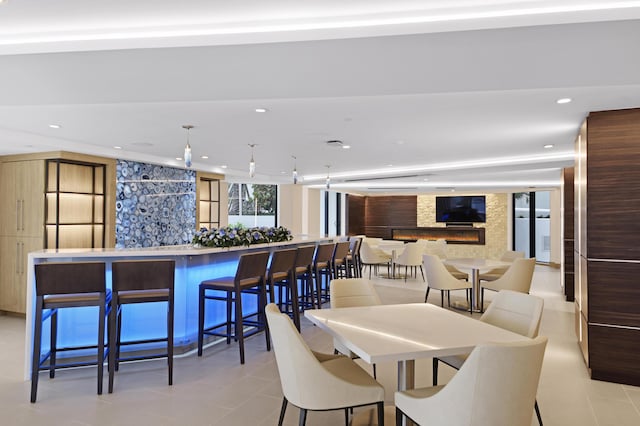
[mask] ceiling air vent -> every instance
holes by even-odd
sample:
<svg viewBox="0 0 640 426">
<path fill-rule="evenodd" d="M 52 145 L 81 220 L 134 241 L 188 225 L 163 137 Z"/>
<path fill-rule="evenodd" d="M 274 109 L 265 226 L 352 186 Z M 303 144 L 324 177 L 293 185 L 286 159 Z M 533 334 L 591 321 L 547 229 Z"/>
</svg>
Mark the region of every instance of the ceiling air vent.
<svg viewBox="0 0 640 426">
<path fill-rule="evenodd" d="M 343 142 L 339 140 L 330 140 L 326 142 L 326 145 L 330 147 L 339 148 L 343 147 Z"/>
</svg>

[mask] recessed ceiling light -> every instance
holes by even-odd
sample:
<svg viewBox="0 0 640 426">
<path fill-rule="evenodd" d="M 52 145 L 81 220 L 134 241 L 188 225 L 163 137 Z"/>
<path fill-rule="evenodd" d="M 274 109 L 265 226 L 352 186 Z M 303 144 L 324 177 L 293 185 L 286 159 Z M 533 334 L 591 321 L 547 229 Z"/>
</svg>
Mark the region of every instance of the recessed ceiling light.
<svg viewBox="0 0 640 426">
<path fill-rule="evenodd" d="M 181 161 L 184 159 L 181 157 L 175 157 L 176 160 Z"/>
<path fill-rule="evenodd" d="M 349 145 L 343 145 L 342 148 L 345 149 L 349 149 L 352 147 Z"/>
<path fill-rule="evenodd" d="M 387 167 L 393 167 L 393 164 L 387 164 Z"/>
<path fill-rule="evenodd" d="M 547 144 L 543 146 L 545 149 L 549 149 L 554 147 L 554 145 L 552 144 Z"/>
<path fill-rule="evenodd" d="M 58 129 L 62 127 L 61 126 L 57 124 L 49 124 L 49 127 L 54 129 Z"/>
<path fill-rule="evenodd" d="M 571 102 L 573 100 L 570 98 L 561 98 L 556 101 L 558 105 L 559 104 L 566 104 Z"/>
<path fill-rule="evenodd" d="M 221 168 L 226 169 L 228 167 L 225 163 L 224 165 L 221 165 Z"/>
<path fill-rule="evenodd" d="M 201 159 L 207 159 L 210 158 L 206 155 L 203 155 L 202 154 Z"/>
<path fill-rule="evenodd" d="M 114 149 L 118 149 L 119 150 L 123 148 L 120 146 L 113 146 Z"/>
<path fill-rule="evenodd" d="M 257 108 L 256 107 L 255 112 L 260 113 L 265 113 L 269 110 L 265 108 Z"/>
</svg>

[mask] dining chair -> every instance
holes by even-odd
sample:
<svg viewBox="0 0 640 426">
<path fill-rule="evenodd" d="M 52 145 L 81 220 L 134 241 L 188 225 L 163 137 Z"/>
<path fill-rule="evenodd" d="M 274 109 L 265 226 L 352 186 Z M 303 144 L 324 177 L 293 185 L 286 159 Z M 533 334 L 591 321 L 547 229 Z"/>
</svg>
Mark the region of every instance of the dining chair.
<svg viewBox="0 0 640 426">
<path fill-rule="evenodd" d="M 348 241 L 340 241 L 335 244 L 332 256 L 331 265 L 333 272 L 333 278 L 346 278 L 348 275 L 348 268 L 347 257 L 349 253 L 351 243 Z"/>
<path fill-rule="evenodd" d="M 531 426 L 531 409 L 534 405 L 547 339 L 544 335 L 531 340 L 508 343 L 489 343 L 476 346 L 456 375 L 444 386 L 436 386 L 395 392 L 396 424 L 400 424 L 404 415 L 420 425 L 439 426 Z"/>
<path fill-rule="evenodd" d="M 348 357 L 341 355 L 334 355 L 318 353 L 311 350 L 297 331 L 290 318 L 280 312 L 275 304 L 269 304 L 265 309 L 284 397 L 278 423 L 282 426 L 288 402 L 300 409 L 299 426 L 306 425 L 307 411 L 345 410 L 345 425 L 349 424 L 349 408 L 376 404 L 378 416 L 378 425 L 384 426 L 384 388 L 364 370 Z"/>
<path fill-rule="evenodd" d="M 511 331 L 530 338 L 534 338 L 538 336 L 539 329 L 544 305 L 544 299 L 532 295 L 506 290 L 501 290 L 496 295 L 486 311 L 480 318 L 480 321 Z M 467 359 L 468 354 L 461 355 L 433 358 L 433 369 L 432 373 L 433 381 L 433 386 L 437 386 L 438 378 L 438 363 L 442 362 L 456 369 L 460 369 Z M 535 410 L 540 426 L 543 424 L 538 404 L 536 399 L 534 406 Z"/>
<path fill-rule="evenodd" d="M 351 237 L 349 241 L 350 242 L 349 251 L 346 259 L 347 263 L 347 278 L 361 278 L 360 250 L 362 238 L 356 237 Z"/>
<path fill-rule="evenodd" d="M 373 285 L 373 281 L 365 279 L 354 278 L 348 279 L 335 279 L 331 282 L 330 287 L 331 298 L 330 305 L 332 309 L 339 308 L 381 305 L 381 301 Z M 353 359 L 358 358 L 356 354 L 351 351 L 343 344 L 338 339 L 334 338 L 334 344 L 335 352 L 343 354 Z M 373 377 L 377 378 L 376 366 L 377 365 L 373 364 Z"/>
<path fill-rule="evenodd" d="M 369 278 L 371 278 L 372 268 L 377 276 L 379 266 L 382 265 L 386 266 L 388 274 L 390 274 L 390 267 L 392 256 L 386 253 L 376 246 L 371 246 L 368 239 L 362 241 L 360 249 L 360 258 L 363 269 L 368 266 L 369 270 Z"/>
<path fill-rule="evenodd" d="M 422 264 L 422 257 L 424 250 L 423 245 L 417 242 L 405 244 L 402 252 L 397 257 L 395 261 L 395 266 L 404 266 L 405 270 L 405 282 L 407 279 L 408 269 L 409 267 L 413 276 L 417 276 L 417 269 L 419 266 L 423 280 L 425 280 L 424 272 Z"/>
<path fill-rule="evenodd" d="M 467 301 L 473 285 L 467 281 L 461 279 L 457 279 L 448 272 L 440 258 L 434 255 L 425 254 L 422 256 L 427 280 L 427 287 L 425 297 L 425 304 L 427 301 L 429 292 L 431 288 L 441 291 L 441 306 L 444 307 L 444 295 L 446 291 L 448 301 L 448 306 L 450 306 L 450 291 L 455 290 L 466 290 Z"/>
<path fill-rule="evenodd" d="M 483 312 L 484 309 L 484 290 L 487 289 L 495 291 L 506 290 L 510 290 L 525 293 L 529 293 L 535 266 L 535 258 L 530 258 L 526 259 L 516 259 L 502 276 L 494 281 L 484 282 L 480 282 L 480 307 Z"/>
<path fill-rule="evenodd" d="M 445 239 L 439 239 L 434 241 L 426 241 L 423 247 L 424 249 L 423 254 L 429 254 L 438 256 L 443 262 L 447 257 L 446 250 L 447 244 Z M 445 263 L 444 265 L 451 275 L 458 279 L 463 279 L 468 281 L 470 275 L 460 270 L 454 266 Z"/>
<path fill-rule="evenodd" d="M 266 280 L 270 301 L 278 304 L 280 309 L 291 316 L 297 329 L 300 330 L 300 324 L 297 282 L 294 275 L 294 271 L 298 248 L 291 248 L 289 249 L 276 250 L 272 253 L 267 273 Z M 276 293 L 278 297 L 276 301 Z"/>
<path fill-rule="evenodd" d="M 493 281 L 499 278 L 506 272 L 510 265 L 505 266 L 497 267 L 480 274 L 478 279 L 481 281 Z M 524 259 L 525 253 L 521 251 L 506 250 L 500 258 L 501 261 L 508 262 L 512 262 L 518 259 Z"/>
</svg>

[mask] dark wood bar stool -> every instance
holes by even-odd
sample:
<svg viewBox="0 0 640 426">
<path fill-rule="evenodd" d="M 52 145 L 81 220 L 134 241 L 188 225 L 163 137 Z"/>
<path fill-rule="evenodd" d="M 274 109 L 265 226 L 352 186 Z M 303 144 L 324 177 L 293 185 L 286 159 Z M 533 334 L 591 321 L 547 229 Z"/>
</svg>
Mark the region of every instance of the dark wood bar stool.
<svg viewBox="0 0 640 426">
<path fill-rule="evenodd" d="M 336 243 L 327 243 L 325 244 L 320 244 L 317 246 L 313 264 L 313 269 L 314 273 L 316 298 L 318 308 L 320 308 L 322 304 L 328 302 L 330 298 L 329 291 L 329 287 L 333 272 L 332 261 Z"/>
<path fill-rule="evenodd" d="M 357 237 L 353 237 L 348 241 L 350 242 L 349 253 L 347 256 L 347 269 L 349 278 L 362 278 L 362 267 L 360 259 L 360 249 L 362 241 L 362 238 Z"/>
<path fill-rule="evenodd" d="M 347 278 L 348 274 L 347 256 L 349 255 L 350 243 L 349 241 L 343 241 L 335 244 L 333 253 L 332 258 L 331 264 L 333 271 L 333 278 Z"/>
<path fill-rule="evenodd" d="M 241 364 L 245 362 L 244 349 L 244 338 L 265 330 L 267 350 L 270 350 L 270 340 L 266 324 L 264 309 L 267 303 L 266 288 L 266 282 L 265 278 L 269 256 L 269 252 L 258 252 L 241 255 L 235 276 L 226 277 L 202 281 L 199 287 L 199 316 L 198 339 L 198 356 L 202 356 L 204 335 L 209 335 L 225 337 L 228 345 L 231 338 L 238 339 Z M 205 300 L 226 301 L 226 322 L 205 328 Z M 242 307 L 242 293 L 256 294 L 258 298 L 258 308 L 256 313 L 244 315 Z M 219 296 L 211 291 L 218 291 L 225 292 L 226 296 Z M 254 326 L 251 330 L 244 331 L 244 325 Z M 223 327 L 225 331 L 217 331 Z M 235 327 L 232 333 L 232 323 Z"/>
<path fill-rule="evenodd" d="M 298 304 L 300 310 L 319 308 L 315 302 L 314 296 L 313 261 L 316 248 L 315 245 L 309 245 L 307 246 L 302 246 L 297 248 L 297 253 L 294 270 L 296 285 L 300 284 L 299 288 L 300 288 Z"/>
<path fill-rule="evenodd" d="M 135 260 L 133 261 L 116 261 L 112 263 L 112 290 L 111 307 L 112 313 L 109 326 L 109 393 L 113 393 L 114 377 L 120 362 L 160 358 L 168 358 L 168 384 L 172 386 L 173 378 L 174 290 L 175 260 Z M 122 318 L 122 306 L 127 304 L 146 303 L 156 303 L 159 302 L 167 302 L 167 315 L 166 319 L 167 331 L 167 337 L 121 342 Z M 147 344 L 159 342 L 166 342 L 166 350 L 161 353 L 133 355 L 125 357 L 121 357 L 121 347 L 126 346 Z"/>
<path fill-rule="evenodd" d="M 298 331 L 300 331 L 300 325 L 297 282 L 294 276 L 294 271 L 297 253 L 297 248 L 289 249 L 273 251 L 267 275 L 267 282 L 271 303 L 277 303 L 281 312 L 286 313 L 291 317 Z M 276 289 L 278 290 L 278 300 L 275 299 Z"/>
<path fill-rule="evenodd" d="M 105 262 L 87 262 L 77 263 L 52 263 L 35 265 L 36 291 L 36 300 L 33 345 L 30 402 L 36 402 L 39 370 L 49 370 L 49 378 L 55 378 L 55 369 L 91 365 L 97 365 L 98 374 L 97 383 L 97 393 L 102 395 L 103 379 L 103 367 L 105 356 L 105 317 L 109 315 L 108 304 L 110 293 L 106 288 L 105 277 Z M 94 306 L 98 307 L 98 331 L 97 342 L 95 346 L 57 348 L 57 315 L 59 309 Z M 71 362 L 63 364 L 57 364 L 57 353 L 64 351 L 83 350 L 97 348 L 96 360 L 84 362 Z M 50 350 L 43 357 L 41 353 L 43 323 L 47 319 L 51 319 L 50 344 Z M 49 359 L 48 365 L 43 364 Z"/>
</svg>

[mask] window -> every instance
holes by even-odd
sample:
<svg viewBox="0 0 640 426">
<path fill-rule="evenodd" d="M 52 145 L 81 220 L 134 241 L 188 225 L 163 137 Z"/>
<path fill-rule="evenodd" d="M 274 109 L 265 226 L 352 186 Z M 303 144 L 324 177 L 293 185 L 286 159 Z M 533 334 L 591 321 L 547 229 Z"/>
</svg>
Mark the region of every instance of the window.
<svg viewBox="0 0 640 426">
<path fill-rule="evenodd" d="M 239 223 L 248 227 L 257 226 L 277 226 L 277 185 L 249 184 L 239 183 L 229 184 L 228 195 L 228 218 L 229 224 Z"/>
</svg>

